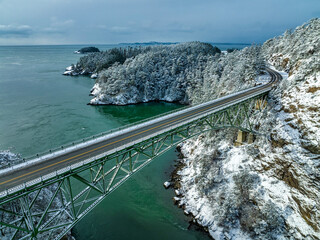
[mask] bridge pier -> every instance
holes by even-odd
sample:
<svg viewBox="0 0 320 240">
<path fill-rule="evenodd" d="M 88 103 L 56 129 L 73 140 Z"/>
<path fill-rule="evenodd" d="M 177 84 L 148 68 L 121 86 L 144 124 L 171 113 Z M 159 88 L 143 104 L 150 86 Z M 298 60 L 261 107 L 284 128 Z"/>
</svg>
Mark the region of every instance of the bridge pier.
<svg viewBox="0 0 320 240">
<path fill-rule="evenodd" d="M 252 133 L 249 133 L 248 135 L 248 139 L 247 140 L 248 144 L 254 143 L 253 142 L 253 137 L 254 137 Z"/>
<path fill-rule="evenodd" d="M 252 133 L 242 132 L 244 131 L 238 130 L 238 133 L 237 138 L 234 144 L 237 147 L 243 145 L 243 143 L 247 141 L 248 145 L 249 144 L 253 143 L 253 137 L 254 137 Z"/>
<path fill-rule="evenodd" d="M 235 142 L 235 146 L 239 146 L 243 145 L 243 141 L 244 143 L 246 139 L 246 132 L 244 132 L 240 130 L 238 130 L 238 133 L 237 138 Z"/>
</svg>

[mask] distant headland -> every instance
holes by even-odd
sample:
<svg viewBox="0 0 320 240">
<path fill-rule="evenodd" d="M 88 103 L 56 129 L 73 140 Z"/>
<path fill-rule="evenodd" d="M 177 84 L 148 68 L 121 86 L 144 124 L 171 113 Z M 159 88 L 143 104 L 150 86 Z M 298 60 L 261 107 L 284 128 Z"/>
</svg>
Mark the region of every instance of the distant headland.
<svg viewBox="0 0 320 240">
<path fill-rule="evenodd" d="M 80 50 L 73 52 L 77 54 L 82 54 L 96 52 L 100 52 L 100 50 L 98 48 L 94 47 L 83 47 L 85 48 L 81 48 Z"/>
</svg>

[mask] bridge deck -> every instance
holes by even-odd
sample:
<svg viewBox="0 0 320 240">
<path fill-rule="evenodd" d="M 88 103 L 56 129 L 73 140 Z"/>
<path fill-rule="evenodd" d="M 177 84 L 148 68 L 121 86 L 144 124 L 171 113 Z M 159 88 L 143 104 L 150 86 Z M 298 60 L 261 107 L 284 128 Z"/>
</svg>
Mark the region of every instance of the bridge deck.
<svg viewBox="0 0 320 240">
<path fill-rule="evenodd" d="M 0 191 L 14 187 L 58 170 L 84 160 L 101 154 L 124 145 L 129 142 L 133 142 L 169 128 L 179 123 L 187 123 L 194 120 L 200 115 L 207 112 L 212 112 L 221 107 L 229 103 L 242 101 L 244 98 L 253 97 L 262 93 L 269 91 L 274 81 L 276 81 L 282 77 L 277 73 L 269 69 L 272 80 L 269 84 L 262 85 L 243 91 L 238 94 L 233 94 L 224 98 L 213 101 L 209 104 L 201 105 L 173 114 L 174 116 L 163 119 L 155 120 L 151 121 L 150 123 L 123 133 L 102 141 L 93 143 L 82 148 L 71 151 L 59 156 L 54 157 L 30 166 L 25 166 L 25 167 L 1 176 L 0 177 Z"/>
</svg>

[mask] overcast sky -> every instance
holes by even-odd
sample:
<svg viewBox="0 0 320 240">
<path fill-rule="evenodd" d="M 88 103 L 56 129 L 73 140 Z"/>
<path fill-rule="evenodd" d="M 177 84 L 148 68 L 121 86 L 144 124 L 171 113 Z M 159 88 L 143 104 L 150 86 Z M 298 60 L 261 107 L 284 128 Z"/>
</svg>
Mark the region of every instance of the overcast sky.
<svg viewBox="0 0 320 240">
<path fill-rule="evenodd" d="M 96 44 L 130 42 L 165 41 L 172 42 L 183 42 L 196 40 L 209 42 L 254 43 L 261 43 L 270 38 L 283 33 L 287 29 L 293 29 L 297 26 L 302 24 L 315 17 L 320 17 L 320 0 L 0 0 L 0 45 L 27 44 Z"/>
</svg>

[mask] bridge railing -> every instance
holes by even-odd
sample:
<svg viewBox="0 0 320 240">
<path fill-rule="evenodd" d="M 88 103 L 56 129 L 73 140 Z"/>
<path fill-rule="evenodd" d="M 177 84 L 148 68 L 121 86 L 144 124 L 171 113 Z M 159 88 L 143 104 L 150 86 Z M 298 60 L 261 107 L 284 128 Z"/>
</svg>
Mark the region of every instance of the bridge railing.
<svg viewBox="0 0 320 240">
<path fill-rule="evenodd" d="M 139 124 L 153 120 L 170 114 L 173 113 L 186 109 L 197 105 L 189 105 L 173 110 L 160 114 L 144 119 L 128 124 L 115 128 L 108 130 L 104 132 L 87 137 L 71 142 L 65 144 L 60 146 L 37 154 L 26 157 L 23 161 L 27 161 L 36 158 L 49 154 L 53 152 L 61 150 L 65 148 L 67 148 L 92 140 L 108 135 L 112 133 L 120 131 L 127 128 L 132 127 Z"/>
<path fill-rule="evenodd" d="M 47 150 L 39 153 L 15 160 L 11 165 L 10 161 L 7 162 L 9 163 L 3 163 L 0 167 L 1 170 L 5 169 L 10 168 L 13 166 L 23 163 L 25 163 L 33 159 L 40 158 L 46 155 L 66 149 L 82 143 L 102 137 L 108 135 L 112 133 L 117 132 L 130 127 L 159 118 L 179 111 L 201 104 L 201 103 L 193 105 L 189 105 L 182 107 L 160 114 L 144 119 L 128 124 L 121 126 L 120 127 L 111 129 L 104 132 L 87 137 L 64 144 L 58 147 Z"/>
<path fill-rule="evenodd" d="M 68 166 L 51 173 L 45 175 L 30 181 L 24 183 L 13 188 L 0 192 L 0 199 L 6 196 L 28 187 L 29 187 L 47 180 L 55 177 L 72 170 L 87 164 L 101 158 L 106 155 L 103 153 L 98 155 Z M 181 126 L 186 123 L 178 123 L 171 126 L 167 129 L 164 129 L 159 132 L 155 133 L 150 136 L 145 136 L 144 138 L 136 140 L 132 142 L 128 140 L 123 146 L 120 146 L 107 152 L 107 154 L 111 154 L 121 150 L 127 147 L 148 139 L 159 134 L 166 132 Z M 233 101 L 219 107 L 214 111 L 219 111 L 225 108 L 233 105 L 237 101 Z M 211 112 L 204 112 L 195 118 L 201 118 L 211 114 Z M 186 106 L 177 110 L 170 111 L 170 113 L 174 113 L 180 110 L 190 108 L 190 106 Z M 158 115 L 149 119 L 150 120 L 157 118 L 160 116 L 165 116 L 169 114 L 169 113 Z M 133 125 L 138 125 L 135 123 L 121 127 L 122 130 Z M 245 96 L 239 101 L 247 100 L 249 98 Z M 145 121 L 138 121 L 142 123 L 148 121 L 148 119 Z M 198 104 L 191 107 L 194 107 L 201 104 Z M 116 130 L 107 132 L 115 132 Z M 202 105 L 205 103 L 201 103 Z"/>
<path fill-rule="evenodd" d="M 192 107 L 195 107 L 205 103 L 199 103 L 197 104 L 185 106 L 168 112 L 167 112 L 157 115 L 135 122 L 125 125 L 91 136 L 65 144 L 60 146 L 40 153 L 16 160 L 13 164 L 8 163 L 10 164 L 0 166 L 0 173 L 6 171 L 10 171 L 10 167 L 12 170 L 14 166 L 21 164 L 27 164 L 32 162 L 32 160 L 37 159 L 43 158 L 45 156 L 58 152 L 63 152 L 63 151 L 71 148 L 83 143 L 85 143 L 89 141 L 95 140 L 119 131 L 144 123 L 148 122 L 152 120 L 166 116 Z M 250 88 L 245 88 L 247 89 L 238 89 L 238 91 L 234 93 L 226 95 L 225 97 L 229 95 L 236 94 L 237 94 L 242 91 L 245 91 Z M 209 102 L 222 98 L 221 96 L 216 98 L 209 101 Z"/>
</svg>

